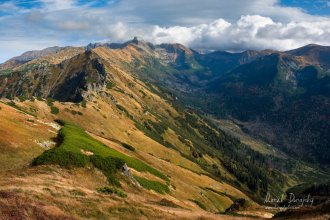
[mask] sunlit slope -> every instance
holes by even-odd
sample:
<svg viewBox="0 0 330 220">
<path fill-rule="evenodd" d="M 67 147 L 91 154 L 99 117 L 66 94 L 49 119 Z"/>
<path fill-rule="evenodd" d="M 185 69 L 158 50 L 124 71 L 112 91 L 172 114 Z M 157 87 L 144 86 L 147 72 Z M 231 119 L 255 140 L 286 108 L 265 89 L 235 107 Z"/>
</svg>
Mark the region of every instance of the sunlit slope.
<svg viewBox="0 0 330 220">
<path fill-rule="evenodd" d="M 121 159 L 133 158 L 164 175 L 157 175 L 144 169 L 140 169 L 126 160 L 130 170 L 143 188 L 133 186 L 124 178 L 118 178 L 122 190 L 127 194 L 127 198 L 118 198 L 119 203 L 126 201 L 130 206 L 140 201 L 151 206 L 165 198 L 183 209 L 197 211 L 204 209 L 213 213 L 224 212 L 237 199 L 243 198 L 247 201 L 244 209 L 252 210 L 258 206 L 251 198 L 258 202 L 269 191 L 280 192 L 297 182 L 280 172 L 292 164 L 284 163 L 284 158 L 270 157 L 262 151 L 254 150 L 229 135 L 195 110 L 184 106 L 173 93 L 165 90 L 153 83 L 154 78 L 166 76 L 166 80 L 170 80 L 178 73 L 173 66 L 179 67 L 186 71 L 182 65 L 190 58 L 193 52 L 174 44 L 175 50 L 167 60 L 157 58 L 160 52 L 147 45 L 127 44 L 121 48 L 97 47 L 55 62 L 43 62 L 51 58 L 43 57 L 28 62 L 11 73 L 5 73 L 1 75 L 0 91 L 3 96 L 14 99 L 15 107 L 36 116 L 36 120 L 50 121 L 60 119 L 77 126 L 80 130 L 70 145 L 74 147 L 74 152 L 89 158 L 93 154 L 106 157 L 119 155 L 104 152 L 120 152 Z M 98 176 L 95 180 L 82 183 L 83 191 L 92 194 L 98 192 L 96 188 L 109 184 L 97 165 L 88 162 L 81 168 L 67 169 L 62 163 L 62 168 L 52 165 L 55 163 L 37 163 L 38 166 L 24 170 L 30 178 L 34 178 L 30 171 L 33 173 L 48 167 L 56 172 L 61 169 L 74 175 L 77 170 L 84 176 Z M 67 214 L 72 214 L 69 208 L 64 209 L 56 205 Z M 27 165 L 46 148 L 42 150 L 28 161 Z M 108 217 L 103 208 L 98 210 Z M 56 187 L 50 183 L 51 192 Z M 102 145 L 103 151 L 95 150 Z M 62 196 L 67 197 L 66 193 L 62 191 Z M 179 59 L 183 50 L 185 55 Z M 22 188 L 27 187 L 20 183 Z M 59 177 L 58 183 L 63 179 Z M 67 184 L 72 188 L 72 183 Z M 144 192 L 145 198 L 141 198 Z M 78 211 L 73 215 L 79 215 Z M 70 179 L 71 175 L 65 176 Z M 33 190 L 36 196 L 37 191 Z"/>
<path fill-rule="evenodd" d="M 129 196 L 125 199 L 130 207 L 137 202 L 157 203 L 164 197 L 182 207 L 194 210 L 200 210 L 200 208 L 190 200 L 200 201 L 205 206 L 207 210 L 214 212 L 221 212 L 228 208 L 232 202 L 231 197 L 220 195 L 206 189 L 211 188 L 217 191 L 222 192 L 237 198 L 244 198 L 250 201 L 244 194 L 229 185 L 215 180 L 207 176 L 198 174 L 180 166 L 175 163 L 165 159 L 167 154 L 170 158 L 174 156 L 180 161 L 185 161 L 192 166 L 190 169 L 197 169 L 201 172 L 205 172 L 197 165 L 183 158 L 173 150 L 161 145 L 140 132 L 136 137 L 142 140 L 145 139 L 145 143 L 150 144 L 148 148 L 143 148 L 133 143 L 136 150 L 133 152 L 127 149 L 119 142 L 120 138 L 125 136 L 124 132 L 115 131 L 118 139 L 109 138 L 98 136 L 101 134 L 93 134 L 94 130 L 90 127 L 86 128 L 92 137 L 100 140 L 109 147 L 118 151 L 128 156 L 134 157 L 152 166 L 168 176 L 170 180 L 170 191 L 167 195 L 162 195 L 152 191 L 143 190 L 128 186 L 123 182 L 123 189 Z M 78 208 L 73 208 L 70 204 L 79 200 L 90 201 L 91 205 L 100 198 L 92 193 L 96 188 L 106 184 L 106 179 L 103 178 L 101 173 L 94 171 L 83 170 L 79 169 L 69 173 L 65 170 L 59 171 L 57 167 L 46 171 L 41 167 L 36 167 L 21 171 L 18 173 L 24 173 L 25 181 L 19 178 L 14 182 L 12 182 L 13 176 L 2 178 L 2 185 L 1 190 L 9 190 L 16 189 L 21 192 L 12 195 L 16 197 L 25 197 L 29 195 L 38 195 L 38 201 L 42 203 L 47 202 L 51 202 L 55 207 L 59 207 L 60 213 L 69 215 L 72 214 L 82 217 L 91 216 L 95 215 L 95 209 L 102 216 L 110 216 L 104 211 L 107 206 L 116 209 L 120 203 L 116 202 L 106 203 L 99 208 L 94 207 L 94 212 L 88 207 L 86 213 L 79 213 Z M 92 115 L 97 115 L 97 110 L 87 104 L 86 108 L 72 104 L 63 104 L 56 102 L 53 104 L 60 109 L 60 113 L 56 117 L 60 116 L 63 108 L 63 118 L 72 120 L 78 123 L 83 118 L 87 119 L 89 113 Z M 45 113 L 40 115 L 37 120 L 53 119 L 54 115 L 50 113 L 50 107 L 43 101 L 36 101 L 30 102 L 18 103 L 19 107 L 26 110 L 28 106 L 36 106 L 36 111 Z M 156 205 L 143 207 L 137 206 L 137 209 L 141 209 L 147 211 L 141 216 L 156 216 L 156 211 L 151 211 L 155 208 L 162 210 L 162 206 Z M 134 175 L 137 175 L 152 180 L 162 182 L 160 178 L 152 176 L 146 172 L 141 172 L 130 167 Z M 48 196 L 55 193 L 66 200 L 65 204 L 60 205 L 59 200 L 55 197 L 52 198 Z M 64 108 L 72 109 L 74 111 L 80 111 L 82 115 L 66 112 Z M 159 154 L 152 155 L 147 149 L 153 148 Z M 129 214 L 131 207 L 122 212 Z M 46 183 L 47 178 L 53 179 L 53 181 Z M 91 121 L 97 120 L 99 117 L 92 117 Z M 79 178 L 84 178 L 84 183 L 80 182 Z M 33 188 L 29 188 L 31 183 L 35 183 Z M 84 203 L 79 202 L 81 207 L 85 207 Z M 109 201 L 108 198 L 101 198 L 105 201 Z M 166 215 L 161 215 L 165 218 L 170 217 Z M 160 155 L 164 152 L 163 159 Z M 116 216 L 122 214 L 118 212 Z M 255 204 L 249 202 L 250 205 Z M 168 210 L 164 206 L 163 209 Z"/>
<path fill-rule="evenodd" d="M 46 149 L 54 146 L 54 142 L 50 139 L 56 136 L 57 128 L 56 123 L 51 121 L 38 119 L 33 116 L 1 102 L 0 103 L 0 168 L 0 172 L 11 170 L 25 166 L 28 166 L 32 159 L 38 155 Z M 29 112 L 35 113 L 35 109 L 29 109 Z"/>
</svg>

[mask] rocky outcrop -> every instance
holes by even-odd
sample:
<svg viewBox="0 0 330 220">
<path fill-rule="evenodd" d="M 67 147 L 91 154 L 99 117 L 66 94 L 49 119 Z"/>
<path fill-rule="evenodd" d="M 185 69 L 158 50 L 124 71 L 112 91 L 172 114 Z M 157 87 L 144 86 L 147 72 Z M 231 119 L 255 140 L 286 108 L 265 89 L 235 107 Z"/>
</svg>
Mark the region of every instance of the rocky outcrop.
<svg viewBox="0 0 330 220">
<path fill-rule="evenodd" d="M 138 187 L 142 187 L 141 186 L 138 181 L 134 178 L 129 169 L 126 163 L 125 163 L 123 167 L 122 168 L 122 173 L 127 177 L 128 177 L 133 184 L 134 185 Z"/>
<path fill-rule="evenodd" d="M 0 75 L 0 97 L 8 97 L 6 98 L 21 97 L 27 98 L 36 97 L 50 97 L 60 101 L 79 102 L 83 100 L 84 93 L 88 90 L 99 90 L 105 86 L 107 73 L 106 72 L 102 59 L 91 51 L 88 50 L 83 53 L 77 55 L 70 59 L 64 61 L 58 64 L 51 64 L 42 62 L 25 65 L 16 70 L 16 68 L 10 75 Z"/>
</svg>

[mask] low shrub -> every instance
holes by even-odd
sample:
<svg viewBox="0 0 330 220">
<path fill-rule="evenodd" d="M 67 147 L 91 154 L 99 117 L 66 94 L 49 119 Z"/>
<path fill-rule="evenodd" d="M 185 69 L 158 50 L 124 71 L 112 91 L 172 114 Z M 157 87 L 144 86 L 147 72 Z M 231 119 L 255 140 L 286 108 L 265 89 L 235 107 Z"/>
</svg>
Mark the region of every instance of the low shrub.
<svg viewBox="0 0 330 220">
<path fill-rule="evenodd" d="M 83 113 L 79 111 L 71 110 L 69 110 L 72 115 L 77 115 L 77 114 L 81 116 L 83 115 Z"/>
<path fill-rule="evenodd" d="M 87 103 L 85 99 L 83 101 L 82 99 L 81 105 L 84 109 L 85 108 L 87 107 Z"/>
<path fill-rule="evenodd" d="M 180 206 L 176 204 L 170 200 L 169 200 L 165 198 L 164 198 L 160 200 L 159 203 L 160 205 L 174 208 L 180 208 Z"/>
<path fill-rule="evenodd" d="M 156 169 L 135 158 L 123 154 L 105 145 L 101 142 L 93 138 L 89 135 L 81 128 L 71 123 L 60 120 L 56 120 L 59 124 L 63 126 L 58 135 L 57 139 L 58 143 L 56 148 L 44 152 L 43 154 L 36 158 L 33 164 L 38 165 L 48 163 L 56 163 L 65 167 L 76 166 L 84 166 L 89 163 L 91 163 L 100 170 L 104 171 L 108 169 L 113 170 L 114 166 L 119 169 L 125 162 L 129 166 L 140 172 L 148 172 L 169 182 L 168 177 Z M 114 175 L 110 175 L 111 172 L 107 171 L 106 174 L 110 182 L 115 183 L 114 179 Z M 94 155 L 89 157 L 81 153 L 81 150 L 93 152 Z M 77 156 L 77 163 L 73 161 L 71 166 L 69 159 Z M 64 155 L 68 151 L 68 156 Z M 64 159 L 60 158 L 63 156 Z"/>
<path fill-rule="evenodd" d="M 23 102 L 27 100 L 27 97 L 25 96 L 20 96 L 18 97 L 21 103 L 22 102 Z"/>
<path fill-rule="evenodd" d="M 104 186 L 106 187 L 97 188 L 97 192 L 105 194 L 110 194 L 108 195 L 115 194 L 119 196 L 119 197 L 126 198 L 127 196 L 127 194 L 121 190 L 115 187 L 109 186 Z"/>
<path fill-rule="evenodd" d="M 49 107 L 53 106 L 53 101 L 54 103 L 55 99 L 48 97 L 46 100 L 48 106 L 51 106 Z"/>
<path fill-rule="evenodd" d="M 131 151 L 135 151 L 135 148 L 132 146 L 128 144 L 124 143 L 122 143 L 122 146 L 127 149 Z"/>
<path fill-rule="evenodd" d="M 37 100 L 39 101 L 43 101 L 43 98 L 41 96 L 37 96 Z"/>
<path fill-rule="evenodd" d="M 108 89 L 111 89 L 115 87 L 116 85 L 114 82 L 110 81 L 108 81 L 106 85 L 107 90 Z"/>
<path fill-rule="evenodd" d="M 60 125 L 60 126 L 64 126 L 65 125 L 65 121 L 60 119 L 55 119 L 54 121 Z"/>
<path fill-rule="evenodd" d="M 59 113 L 59 109 L 58 108 L 54 106 L 50 106 L 51 110 L 51 113 L 57 115 Z"/>
<path fill-rule="evenodd" d="M 9 102 L 4 103 L 7 104 L 7 105 L 12 107 L 18 110 L 19 111 L 24 112 L 22 113 L 28 114 L 32 116 L 36 117 L 36 115 L 29 112 L 25 110 L 25 109 L 18 106 L 17 106 L 15 102 L 11 101 Z"/>
<path fill-rule="evenodd" d="M 91 157 L 90 155 L 90 160 L 93 165 L 104 173 L 104 174 L 108 179 L 109 183 L 113 184 L 117 186 L 121 186 L 119 182 L 114 176 L 115 173 L 124 166 L 125 162 L 122 160 L 118 158 L 110 157 L 102 157 L 98 155 L 92 155 Z"/>
<path fill-rule="evenodd" d="M 121 105 L 120 104 L 116 104 L 116 107 L 121 111 L 127 113 L 125 114 L 129 114 L 127 110 Z"/>
<path fill-rule="evenodd" d="M 74 196 L 86 196 L 86 193 L 82 191 L 74 189 L 72 190 L 70 190 L 69 193 Z"/>
<path fill-rule="evenodd" d="M 86 166 L 89 162 L 89 158 L 85 155 L 69 151 L 63 150 L 59 148 L 54 148 L 44 152 L 44 153 L 33 160 L 32 165 L 35 166 L 45 164 L 57 164 L 63 167 L 67 168 L 78 167 L 82 167 Z"/>
<path fill-rule="evenodd" d="M 136 176 L 134 174 L 134 177 L 139 183 L 142 187 L 148 190 L 152 190 L 161 194 L 169 193 L 170 191 L 167 185 L 161 183 L 157 181 L 154 181 L 146 179 L 142 177 Z"/>
</svg>

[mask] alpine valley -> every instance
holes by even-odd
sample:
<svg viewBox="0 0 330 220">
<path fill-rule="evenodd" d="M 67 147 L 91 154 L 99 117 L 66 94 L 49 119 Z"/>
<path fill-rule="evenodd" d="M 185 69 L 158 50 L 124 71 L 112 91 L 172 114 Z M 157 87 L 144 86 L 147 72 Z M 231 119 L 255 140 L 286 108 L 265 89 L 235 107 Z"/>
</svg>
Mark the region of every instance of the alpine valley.
<svg viewBox="0 0 330 220">
<path fill-rule="evenodd" d="M 53 47 L 38 51 L 29 51 L 0 65 L 0 219 L 242 219 L 265 218 L 288 219 L 329 219 L 330 204 L 330 47 L 311 45 L 289 51 L 264 50 L 235 53 L 216 51 L 204 53 L 193 50 L 179 44 L 167 44 L 155 45 L 135 38 L 125 43 L 90 44 L 85 47 Z M 311 205 L 298 203 L 307 197 L 313 199 Z M 287 209 L 288 205 L 298 206 L 294 209 Z M 293 205 L 292 194 L 295 198 Z"/>
</svg>

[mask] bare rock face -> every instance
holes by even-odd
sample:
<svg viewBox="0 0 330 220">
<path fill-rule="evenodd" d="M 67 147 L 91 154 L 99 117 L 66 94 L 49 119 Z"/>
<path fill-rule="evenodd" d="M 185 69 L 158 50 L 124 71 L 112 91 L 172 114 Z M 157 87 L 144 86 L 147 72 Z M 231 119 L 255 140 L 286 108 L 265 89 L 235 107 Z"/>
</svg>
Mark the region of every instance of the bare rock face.
<svg viewBox="0 0 330 220">
<path fill-rule="evenodd" d="M 133 176 L 130 171 L 126 163 L 125 163 L 122 169 L 123 174 L 129 178 L 133 184 L 137 186 L 137 187 L 141 187 L 141 186 L 138 182 Z"/>
<path fill-rule="evenodd" d="M 100 90 L 106 83 L 106 71 L 102 59 L 92 52 L 88 50 L 58 64 L 44 63 L 39 63 L 27 64 L 19 68 L 14 70 L 8 75 L 0 75 L 0 97 L 20 97 L 31 98 L 32 96 L 39 97 L 50 97 L 60 101 L 79 102 L 83 100 L 84 93 L 89 90 L 96 91 Z"/>
</svg>

